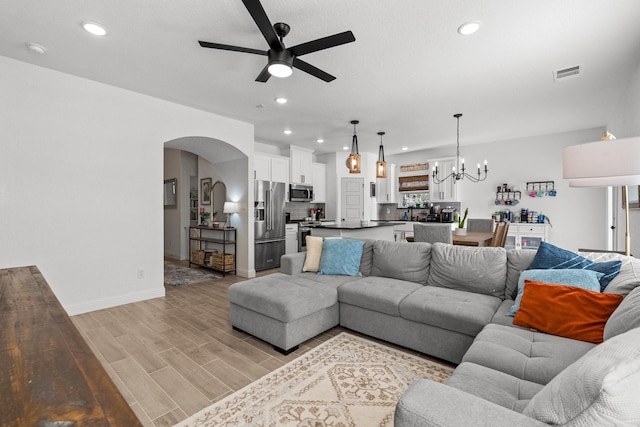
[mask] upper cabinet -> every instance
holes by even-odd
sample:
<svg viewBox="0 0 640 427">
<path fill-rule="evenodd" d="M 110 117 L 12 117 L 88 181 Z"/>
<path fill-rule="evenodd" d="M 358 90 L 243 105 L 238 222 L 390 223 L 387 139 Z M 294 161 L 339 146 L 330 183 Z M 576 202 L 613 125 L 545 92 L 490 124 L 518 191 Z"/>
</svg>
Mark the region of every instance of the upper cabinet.
<svg viewBox="0 0 640 427">
<path fill-rule="evenodd" d="M 394 164 L 387 164 L 387 178 L 376 178 L 376 203 L 396 203 L 396 182 L 397 184 L 396 165 Z"/>
<path fill-rule="evenodd" d="M 262 180 L 279 182 L 283 182 L 288 185 L 289 181 L 289 159 L 285 157 L 256 153 L 254 156 L 254 178 L 257 180 Z"/>
<path fill-rule="evenodd" d="M 326 203 L 326 165 L 319 163 L 312 163 L 312 177 L 314 196 L 314 203 Z"/>
<path fill-rule="evenodd" d="M 313 150 L 303 148 L 294 146 L 290 146 L 289 152 L 290 170 L 290 183 L 295 184 L 300 184 L 313 185 L 312 168 L 312 156 Z"/>
<path fill-rule="evenodd" d="M 457 201 L 457 194 L 455 180 L 450 178 L 438 184 L 437 185 L 430 176 L 429 189 L 430 196 L 429 198 L 431 202 L 450 201 Z M 456 159 L 454 158 L 445 158 L 441 159 L 429 160 L 429 165 L 435 166 L 436 161 L 438 163 L 439 177 L 443 178 L 447 176 L 452 172 Z"/>
</svg>

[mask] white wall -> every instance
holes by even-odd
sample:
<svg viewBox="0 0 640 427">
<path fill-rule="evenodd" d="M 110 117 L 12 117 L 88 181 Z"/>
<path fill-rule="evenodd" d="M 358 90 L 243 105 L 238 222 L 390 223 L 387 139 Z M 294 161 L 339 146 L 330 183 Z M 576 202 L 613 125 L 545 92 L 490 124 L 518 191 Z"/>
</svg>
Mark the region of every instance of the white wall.
<svg viewBox="0 0 640 427">
<path fill-rule="evenodd" d="M 486 181 L 475 183 L 464 180 L 457 183 L 461 210 L 469 207 L 469 218 L 490 218 L 493 212 L 507 208 L 517 213 L 522 208 L 539 211 L 549 216 L 553 226 L 550 230 L 550 242 L 567 249 L 574 250 L 581 248 L 605 248 L 607 235 L 609 231 L 606 219 L 606 190 L 602 188 L 569 188 L 566 180 L 562 179 L 562 150 L 564 146 L 597 140 L 604 133 L 602 128 L 593 129 L 549 135 L 543 135 L 529 138 L 491 143 L 465 146 L 461 142 L 461 155 L 470 166 L 488 159 L 489 165 L 489 176 Z M 455 156 L 455 146 L 398 155 L 386 156 L 388 162 L 392 162 L 399 166 L 427 161 L 432 158 Z M 522 200 L 518 205 L 511 207 L 502 205 L 496 206 L 494 202 L 496 187 L 506 182 L 510 187 L 517 186 L 523 193 Z M 558 197 L 531 198 L 525 195 L 525 186 L 527 181 L 555 181 Z"/>
<path fill-rule="evenodd" d="M 73 314 L 164 295 L 163 278 L 163 145 L 165 141 L 192 135 L 204 136 L 227 142 L 249 156 L 253 150 L 253 126 L 245 123 L 6 58 L 0 57 L 0 240 L 0 268 L 28 265 L 37 265 L 68 313 Z M 137 278 L 139 269 L 144 272 L 144 278 Z"/>
<path fill-rule="evenodd" d="M 635 137 L 640 136 L 640 65 L 639 65 L 630 83 L 627 87 L 621 100 L 607 126 L 607 130 L 613 134 L 618 138 Z M 629 213 L 630 219 L 631 253 L 636 256 L 640 256 L 640 209 L 631 209 Z M 615 250 L 624 250 L 624 232 L 625 228 L 624 213 L 617 198 L 614 208 L 618 219 L 616 227 L 618 234 L 618 244 Z M 629 191 L 634 190 L 630 187 Z"/>
</svg>

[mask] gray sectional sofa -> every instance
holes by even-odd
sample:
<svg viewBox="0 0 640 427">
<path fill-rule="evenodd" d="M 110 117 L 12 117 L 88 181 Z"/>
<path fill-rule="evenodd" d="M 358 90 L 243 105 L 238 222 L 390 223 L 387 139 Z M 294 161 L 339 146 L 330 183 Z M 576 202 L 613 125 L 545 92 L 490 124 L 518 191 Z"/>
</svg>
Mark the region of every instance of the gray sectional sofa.
<svg viewBox="0 0 640 427">
<path fill-rule="evenodd" d="M 626 425 L 640 425 L 640 405 L 629 403 L 627 397 L 640 400 L 640 289 L 627 285 L 623 292 L 629 293 L 607 323 L 604 343 L 598 345 L 515 327 L 507 313 L 514 302 L 520 272 L 528 268 L 536 252 L 422 243 L 370 241 L 364 241 L 359 276 L 330 276 L 302 272 L 305 253 L 285 255 L 281 263 L 281 272 L 232 285 L 228 292 L 232 325 L 270 343 L 283 352 L 292 351 L 299 344 L 330 328 L 338 325 L 458 364 L 446 385 L 419 380 L 405 392 L 396 407 L 395 426 L 530 425 L 618 425 L 619 418 L 627 418 Z M 636 382 L 612 383 L 610 360 L 629 362 L 625 374 Z M 640 269 L 633 263 L 631 274 L 640 279 Z M 601 383 L 605 379 L 613 388 L 606 394 Z"/>
</svg>

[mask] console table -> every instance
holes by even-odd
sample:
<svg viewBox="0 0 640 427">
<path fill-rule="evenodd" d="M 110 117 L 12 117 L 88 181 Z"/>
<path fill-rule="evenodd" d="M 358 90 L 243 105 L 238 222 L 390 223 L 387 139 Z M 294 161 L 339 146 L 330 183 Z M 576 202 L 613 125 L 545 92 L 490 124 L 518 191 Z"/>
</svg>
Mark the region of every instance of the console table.
<svg viewBox="0 0 640 427">
<path fill-rule="evenodd" d="M 10 426 L 142 426 L 133 412 L 58 301 L 36 266 L 0 269 L 0 426 Z"/>
</svg>

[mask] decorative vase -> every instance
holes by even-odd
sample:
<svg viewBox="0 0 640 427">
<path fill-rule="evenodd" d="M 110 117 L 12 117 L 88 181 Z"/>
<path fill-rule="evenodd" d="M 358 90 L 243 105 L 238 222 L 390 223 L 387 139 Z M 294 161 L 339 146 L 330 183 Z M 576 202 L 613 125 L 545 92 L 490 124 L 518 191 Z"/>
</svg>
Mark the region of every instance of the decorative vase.
<svg viewBox="0 0 640 427">
<path fill-rule="evenodd" d="M 462 236 L 467 234 L 467 230 L 464 228 L 457 228 L 454 230 L 454 234 L 457 235 Z"/>
</svg>

